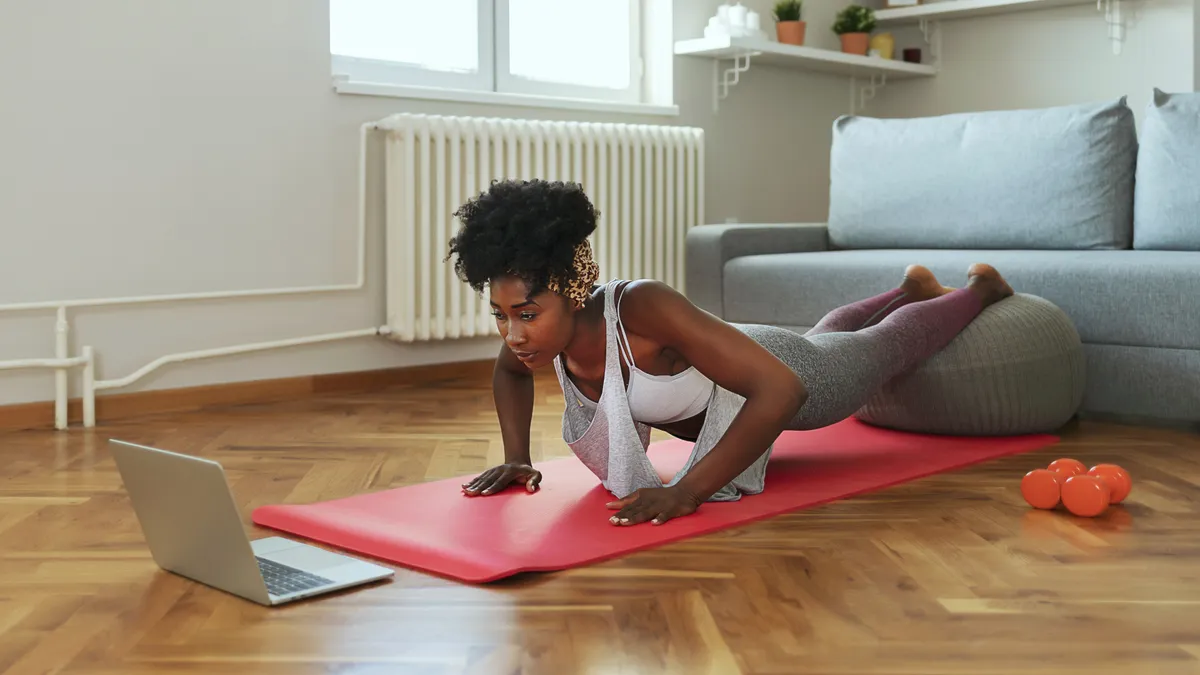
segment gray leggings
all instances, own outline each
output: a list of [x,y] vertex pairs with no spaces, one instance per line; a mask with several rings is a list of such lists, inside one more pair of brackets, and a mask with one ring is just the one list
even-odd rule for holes
[[833,310],[804,335],[786,329],[760,325],[740,325],[736,326],[785,363],[804,381],[809,399],[787,427],[794,430],[807,430],[828,426],[842,421],[864,406],[888,380],[920,364],[946,346],[982,311],[983,305],[978,295],[967,289],[961,288],[937,298],[914,303],[898,289]]

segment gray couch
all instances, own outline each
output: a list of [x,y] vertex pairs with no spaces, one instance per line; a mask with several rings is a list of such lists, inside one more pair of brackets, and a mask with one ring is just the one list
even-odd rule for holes
[[925,264],[947,285],[960,285],[971,262],[995,264],[1018,291],[1052,300],[1072,318],[1085,345],[1087,387],[1080,415],[1143,421],[1200,422],[1200,128],[1200,94],[1169,95],[1157,90],[1138,131],[1125,99],[1040,110],[994,111],[912,119],[839,118],[833,126],[829,218],[825,223],[707,225],[691,229],[687,242],[687,292],[696,304],[728,321],[782,326],[804,332],[831,309],[896,286],[906,264]]

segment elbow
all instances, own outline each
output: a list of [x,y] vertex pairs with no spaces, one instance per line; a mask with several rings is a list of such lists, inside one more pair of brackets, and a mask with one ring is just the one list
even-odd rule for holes
[[797,415],[807,401],[809,393],[803,381],[794,373],[789,370],[775,378],[770,387],[769,396],[779,405],[780,413],[784,420],[790,420]]
[[789,420],[799,413],[807,401],[809,395],[805,384],[802,379],[793,373],[789,373],[787,390],[788,412],[788,418]]

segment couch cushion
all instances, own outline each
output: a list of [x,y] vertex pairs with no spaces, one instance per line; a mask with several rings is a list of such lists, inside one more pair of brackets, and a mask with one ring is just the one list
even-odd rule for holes
[[730,259],[725,268],[723,317],[731,322],[762,323],[804,329],[815,325],[828,310],[895,288],[908,264],[921,264],[930,268],[947,287],[964,284],[967,268],[974,262],[992,263],[1010,282],[1017,291],[1043,297],[1061,307],[1071,317],[1085,343],[1200,349],[1200,312],[1194,311],[1196,289],[1200,287],[1200,253],[1168,251],[1109,251],[863,250],[762,255]]
[[1129,249],[1132,239],[1134,183],[1137,155],[1137,134],[1133,114],[1123,97],[1115,101],[1032,110],[992,111],[909,119],[883,119],[843,116],[833,124],[829,225],[831,244],[836,248]]
[[1171,350],[1109,345],[1084,345],[1087,368],[1083,411],[1106,415],[1117,415],[1135,418],[1162,419],[1200,423],[1200,350]]
[[1138,157],[1135,210],[1134,248],[1145,249],[1200,251],[1200,93],[1168,94],[1155,88],[1153,100],[1148,104],[1142,126],[1142,139]]

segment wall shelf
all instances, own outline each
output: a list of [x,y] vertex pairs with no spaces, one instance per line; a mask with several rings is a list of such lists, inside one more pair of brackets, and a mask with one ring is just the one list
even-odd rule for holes
[[[882,86],[889,80],[934,77],[938,72],[935,66],[844,53],[832,50],[790,45],[762,39],[722,36],[679,41],[675,43],[674,54],[679,55],[714,59],[714,111],[719,101],[727,97],[730,88],[737,84],[741,73],[747,71],[752,63],[817,73],[837,75],[851,78],[852,96],[851,114],[873,95],[877,87]],[[718,64],[724,60],[732,60],[734,64],[722,70]],[[869,84],[859,88],[856,82],[860,79],[868,80]]]
[[897,26],[914,24],[920,26],[928,44],[933,45],[931,35],[936,34],[939,21],[1043,10],[1071,6],[1096,5],[1098,10],[1103,12],[1114,54],[1120,54],[1124,35],[1124,22],[1121,16],[1120,0],[940,0],[917,6],[875,10],[878,27]]
[[675,54],[720,59],[732,59],[749,56],[756,62],[766,65],[853,77],[869,78],[873,75],[886,75],[893,79],[935,76],[938,70],[932,66],[843,53],[838,51],[801,46],[789,45],[761,39],[720,37],[685,40],[675,43]]
[[876,10],[877,25],[892,25],[917,24],[922,20],[945,20],[1039,10],[1074,5],[1095,4],[1095,0],[942,0],[917,6]]

